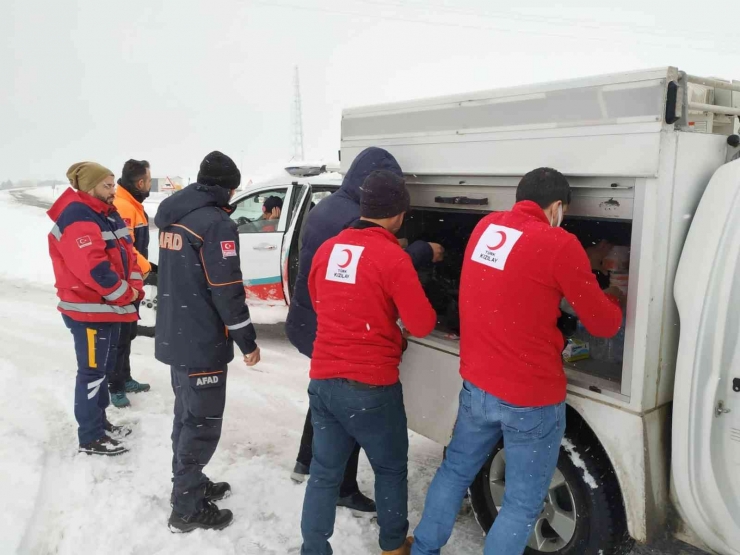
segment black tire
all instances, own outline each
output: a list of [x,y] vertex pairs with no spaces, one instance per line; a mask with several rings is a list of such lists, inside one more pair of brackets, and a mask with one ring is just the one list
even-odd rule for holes
[[[596,448],[588,434],[570,433],[566,431],[564,443],[567,447],[561,447],[557,468],[565,483],[551,491],[552,497],[547,500],[546,509],[537,525],[540,536],[548,539],[538,550],[528,546],[524,552],[528,555],[540,555],[545,552],[560,555],[621,555],[629,552],[633,543],[627,533],[623,504],[616,479],[601,447]],[[489,457],[470,488],[471,501],[477,521],[487,534],[498,513],[493,497],[491,479],[493,472],[495,484],[501,471],[501,461],[499,453],[504,449],[502,441]],[[548,512],[555,505],[575,521],[575,528],[567,542],[549,525]]]

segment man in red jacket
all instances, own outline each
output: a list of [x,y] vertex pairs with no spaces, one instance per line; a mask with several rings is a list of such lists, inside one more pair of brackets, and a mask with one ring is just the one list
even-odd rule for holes
[[515,205],[511,211],[490,214],[481,220],[470,237],[463,264],[460,293],[461,346],[460,355],[463,387],[460,393],[458,418],[446,456],[428,491],[423,517],[415,533],[413,555],[438,555],[450,536],[465,492],[502,436],[506,452],[506,487],[503,505],[486,540],[484,554],[520,555],[525,549],[556,467],[565,425],[566,378],[562,364],[563,337],[557,326],[560,302],[565,296],[592,336],[613,337],[621,327],[622,315],[617,298],[602,293],[592,272],[590,260],[577,238],[559,227],[571,198],[569,183],[563,175],[551,168],[539,168],[525,175],[518,185]]
[[394,235],[400,228],[410,202],[404,179],[389,171],[381,170],[369,173],[361,188],[361,219],[320,247],[314,258],[308,284],[312,303],[316,310],[318,325],[311,363],[309,397],[314,434],[310,477],[305,495],[301,527],[303,536],[302,555],[325,555],[332,552],[328,542],[333,532],[340,486],[346,465],[356,442],[364,449],[374,470],[380,543],[384,554],[407,555],[409,551],[407,509],[407,465],[408,443],[406,417],[398,369],[401,360],[403,337],[397,322],[399,317],[410,334],[420,337],[428,335],[435,327],[436,315],[425,295],[409,255],[403,251]]
[[111,171],[94,162],[83,162],[71,166],[66,174],[72,186],[54,204],[48,212],[55,224],[48,236],[49,250],[53,265],[59,300],[58,308],[74,339],[78,368],[75,393],[75,414],[78,424],[79,452],[101,455],[120,455],[128,450],[117,440],[131,431],[127,429],[111,425],[106,418],[105,410],[109,403],[107,377],[116,363],[117,346],[122,323],[134,322],[139,318],[134,302],[143,298],[143,277],[137,263],[129,231],[113,205],[116,185]]

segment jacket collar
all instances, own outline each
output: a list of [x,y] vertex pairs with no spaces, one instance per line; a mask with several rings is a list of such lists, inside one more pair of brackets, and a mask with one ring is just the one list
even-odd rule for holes
[[143,211],[143,204],[136,199],[126,188],[119,184],[116,189],[116,195],[125,201],[130,203],[134,206],[141,211]]
[[71,204],[75,202],[79,202],[86,205],[96,212],[108,215],[116,211],[115,206],[109,205],[86,193],[77,190],[70,187],[61,195],[47,212],[51,219],[56,222],[63,211]]
[[541,207],[536,203],[532,201],[522,201],[515,204],[511,211],[514,213],[523,215],[531,219],[538,220],[549,225],[551,224]]
[[357,220],[350,225],[350,229],[363,230],[369,230],[372,232],[377,233],[387,239],[397,244],[398,244],[398,240],[396,236],[378,224],[365,220]]

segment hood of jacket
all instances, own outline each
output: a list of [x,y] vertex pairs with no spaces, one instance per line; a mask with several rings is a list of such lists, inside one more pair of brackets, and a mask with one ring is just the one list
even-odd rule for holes
[[400,166],[392,154],[381,148],[375,147],[371,147],[364,150],[355,158],[343,180],[342,184],[338,192],[347,196],[359,205],[361,193],[360,188],[366,178],[372,171],[379,170],[387,170],[392,172],[399,176],[403,176]]
[[155,223],[158,228],[162,229],[178,222],[188,214],[198,209],[211,206],[225,208],[229,208],[230,198],[230,191],[220,186],[206,186],[198,183],[194,183],[175,193],[160,204],[155,217]]

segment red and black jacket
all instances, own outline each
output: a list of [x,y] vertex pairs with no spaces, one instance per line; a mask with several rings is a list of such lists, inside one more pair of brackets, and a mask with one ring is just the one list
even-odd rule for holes
[[48,236],[49,250],[53,265],[59,300],[58,309],[73,320],[85,322],[132,322],[138,320],[137,310],[133,302],[137,290],[139,300],[143,299],[143,287],[141,270],[137,264],[129,231],[114,206],[105,203],[88,194],[69,188],[52,206],[48,214],[55,224]]

